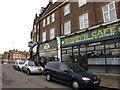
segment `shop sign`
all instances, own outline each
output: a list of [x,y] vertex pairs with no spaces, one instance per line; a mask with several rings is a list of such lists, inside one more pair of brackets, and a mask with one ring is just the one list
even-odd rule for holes
[[28,47],[32,47],[33,46],[33,42],[31,41],[28,42]]
[[62,38],[61,41],[61,46],[72,45],[70,44],[81,43],[90,41],[102,39],[103,38],[116,36],[120,35],[120,23],[116,23],[118,24],[115,24],[103,27],[93,30],[83,33],[78,34],[70,37]]
[[44,50],[49,50],[50,48],[50,46],[47,42],[44,46]]

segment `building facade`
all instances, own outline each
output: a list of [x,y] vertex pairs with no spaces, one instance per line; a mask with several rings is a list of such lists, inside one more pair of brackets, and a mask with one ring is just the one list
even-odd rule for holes
[[3,57],[3,59],[12,60],[18,60],[16,59],[25,60],[27,58],[31,57],[30,56],[29,52],[23,51],[19,51],[16,49],[17,50],[13,49],[15,50],[9,50],[8,52],[4,52]]
[[114,73],[119,73],[118,70],[120,63],[119,64],[120,56],[120,1],[118,2],[113,1],[109,2],[88,2],[85,0],[78,0],[78,2],[66,2],[68,1],[62,2],[54,2],[56,3],[49,2],[49,3],[45,9],[40,13],[38,21],[40,27],[39,28],[39,37],[38,50],[40,59],[41,61],[41,57],[45,57],[48,58],[52,57],[56,57],[61,61],[66,61],[78,63],[87,70],[95,72]]

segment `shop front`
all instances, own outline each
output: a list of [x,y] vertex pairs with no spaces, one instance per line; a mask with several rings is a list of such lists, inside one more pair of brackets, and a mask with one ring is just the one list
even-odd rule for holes
[[58,55],[58,49],[57,40],[52,40],[52,41],[45,43],[40,44],[39,47],[39,53],[40,61],[45,64],[50,61],[58,61],[59,60]]
[[118,70],[120,63],[120,23],[115,23],[117,24],[114,24],[102,27],[82,33],[80,33],[67,37],[61,38],[61,47],[62,57],[62,61],[67,61],[79,63],[81,66],[87,70],[94,72],[111,73],[119,73]]

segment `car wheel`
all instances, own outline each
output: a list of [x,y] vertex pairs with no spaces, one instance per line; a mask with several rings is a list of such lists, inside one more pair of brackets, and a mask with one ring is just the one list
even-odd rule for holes
[[30,70],[28,68],[27,73],[29,76],[30,74]]
[[22,68],[22,72],[24,72],[23,66]]
[[51,75],[49,74],[46,75],[46,80],[49,81],[51,81]]
[[20,68],[18,66],[18,71],[20,71]]
[[77,80],[73,80],[72,84],[72,88],[76,90],[77,90],[81,87],[79,87],[79,82]]

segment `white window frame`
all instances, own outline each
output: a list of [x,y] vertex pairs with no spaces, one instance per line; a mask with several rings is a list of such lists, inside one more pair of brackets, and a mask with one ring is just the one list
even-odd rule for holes
[[64,6],[64,16],[70,13],[70,4],[68,4]]
[[50,16],[48,16],[47,19],[47,25],[51,24],[50,23]]
[[53,28],[51,29],[50,30],[50,39],[51,39],[55,38],[55,29]]
[[43,32],[42,35],[42,40],[43,42],[46,41],[46,32]]
[[37,30],[39,30],[39,22],[37,25]]
[[71,32],[71,21],[67,21],[69,22],[65,22],[64,25],[64,35],[70,34]]
[[87,2],[86,0],[85,0],[78,0],[79,6],[80,7],[88,3]]
[[37,42],[39,42],[39,35],[37,33]]
[[[115,2],[114,1],[110,3],[105,5],[102,7],[103,16],[104,22],[113,21],[111,20],[116,20],[117,18],[116,11]],[[113,11],[111,10],[115,10],[115,14],[114,12],[115,16],[115,18],[113,19],[110,18],[110,11]],[[107,5],[108,9],[108,11],[104,12],[104,6],[106,6]],[[105,20],[105,14],[108,13],[108,19],[110,20]],[[113,9],[110,9],[110,6],[108,5],[112,4],[113,2]]]
[[[88,13],[85,13],[79,16],[79,21],[80,29],[88,28],[89,26],[89,24]],[[86,18],[85,16],[86,14]],[[86,24],[86,22],[87,22],[87,23]],[[82,26],[82,24],[83,24],[83,25]]]
[[47,20],[43,19],[43,27],[45,27],[46,23],[45,25],[45,21]]
[[52,16],[52,22],[56,21],[55,20],[55,13],[53,13]]

